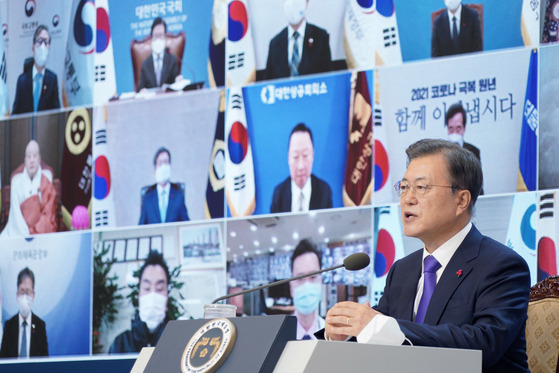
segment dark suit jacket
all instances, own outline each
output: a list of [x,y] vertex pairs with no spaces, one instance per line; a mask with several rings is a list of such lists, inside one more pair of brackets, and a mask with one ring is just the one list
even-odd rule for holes
[[[15,99],[14,100],[12,114],[18,114],[22,113],[33,112],[33,91],[34,89],[32,73],[33,69],[29,69],[18,77]],[[60,108],[59,94],[56,74],[45,68],[44,71],[43,83],[38,105],[38,111]]]
[[[17,314],[7,321],[4,326],[4,329],[0,351],[0,357],[18,357],[19,321],[19,314]],[[30,351],[29,356],[49,356],[45,322],[32,313],[31,324],[31,330]]]
[[[331,189],[328,184],[324,181],[311,174],[311,198],[309,206],[310,210],[328,208],[332,208],[332,194]],[[291,211],[292,198],[291,193],[291,178],[289,177],[281,183],[275,188],[272,199],[272,204],[270,210],[271,213],[287,212]]]
[[[153,88],[158,86],[156,80],[153,57],[153,53],[143,61],[141,68],[140,80],[137,88],[137,92],[143,88]],[[165,50],[163,58],[163,64],[161,74],[161,84],[171,84],[175,82],[175,78],[179,75],[177,57]]]
[[[171,183],[169,195],[169,199],[166,216],[166,222],[188,221],[189,219],[185,203],[183,192],[177,184]],[[153,184],[146,192],[141,203],[141,216],[138,224],[151,224],[162,223],[161,221],[156,184]]]
[[[525,328],[530,287],[530,276],[528,267],[525,261],[511,249],[481,234],[473,225],[470,231],[451,259],[435,288],[425,318],[424,324],[418,324],[413,321],[413,311],[418,282],[421,274],[422,250],[417,251],[394,263],[388,274],[384,292],[376,309],[386,315],[396,318],[402,331],[414,345],[474,349],[482,350],[484,372],[528,372],[526,351]],[[456,274],[461,269],[462,275]]]
[[450,34],[450,23],[446,9],[434,20],[432,34],[432,44],[431,57],[437,57],[465,53],[480,51],[483,49],[480,21],[479,15],[477,11],[462,4],[459,36],[458,39],[458,50],[454,48]]
[[[329,34],[324,30],[307,22],[303,44],[303,49],[301,59],[298,70],[300,75],[326,72],[332,70],[331,54],[329,42]],[[278,78],[289,77],[290,73],[288,57],[288,31],[286,27],[270,41],[269,50],[266,69],[264,73],[264,79],[274,79]]]

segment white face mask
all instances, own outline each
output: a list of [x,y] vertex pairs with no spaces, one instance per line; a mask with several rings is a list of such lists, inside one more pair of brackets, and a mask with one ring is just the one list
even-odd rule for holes
[[25,295],[21,295],[17,296],[17,300],[19,311],[20,314],[25,318],[30,314],[33,301],[33,299],[28,295],[23,294]]
[[44,43],[40,46],[35,48],[35,62],[38,66],[43,67],[45,66],[48,56],[49,50]]
[[169,164],[161,164],[155,171],[155,180],[157,183],[164,184],[168,182],[169,182],[171,175],[171,168]]
[[152,49],[154,53],[159,54],[163,53],[163,52],[165,48],[165,40],[163,39],[154,39],[156,40],[152,40]]
[[306,8],[306,0],[284,0],[284,10],[290,24],[293,25],[297,25],[303,18],[305,14]]
[[167,309],[167,302],[168,298],[160,294],[153,292],[144,295],[139,298],[139,314],[140,318],[147,326],[150,332],[153,333],[156,329],[164,320],[166,315]]
[[456,143],[462,147],[463,147],[464,140],[462,135],[455,133],[448,135],[448,140]]
[[460,5],[461,4],[461,0],[444,0],[446,5],[447,9],[451,11],[455,11]]
[[400,345],[406,340],[405,336],[402,332],[397,322],[394,318],[390,317],[381,317],[375,324],[373,329],[372,336],[367,342],[372,344],[393,345]]

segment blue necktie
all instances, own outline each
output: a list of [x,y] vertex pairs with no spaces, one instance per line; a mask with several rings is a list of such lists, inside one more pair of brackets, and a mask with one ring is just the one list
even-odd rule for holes
[[162,190],[160,198],[160,214],[161,222],[165,224],[166,216],[166,192],[165,190]]
[[455,51],[456,52],[458,52],[458,33],[456,21],[456,17],[454,15],[452,19],[453,23],[452,36],[452,40]]
[[292,57],[289,65],[290,69],[290,75],[293,76],[297,76],[299,75],[298,68],[300,61],[299,50],[297,40],[299,36],[299,34],[296,30],[293,35],[294,45],[293,43]]
[[309,340],[312,338],[307,334],[305,334],[302,338],[302,340]]
[[27,357],[27,342],[26,329],[27,323],[24,319],[23,325],[22,323],[23,328],[21,329],[23,329],[21,341],[20,357]]
[[418,308],[415,321],[417,323],[423,323],[425,318],[426,312],[436,284],[436,272],[441,266],[434,256],[430,255],[424,259],[424,282],[423,291],[420,302]]
[[34,112],[38,110],[38,105],[41,93],[41,82],[42,74],[38,73],[35,78],[35,85],[33,93]]

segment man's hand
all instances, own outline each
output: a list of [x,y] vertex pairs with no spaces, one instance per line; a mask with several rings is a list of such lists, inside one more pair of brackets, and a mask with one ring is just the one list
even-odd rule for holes
[[344,340],[349,336],[357,336],[363,329],[379,312],[371,308],[369,302],[362,304],[347,301],[338,303],[328,311],[326,316],[325,333],[327,339],[338,341]]

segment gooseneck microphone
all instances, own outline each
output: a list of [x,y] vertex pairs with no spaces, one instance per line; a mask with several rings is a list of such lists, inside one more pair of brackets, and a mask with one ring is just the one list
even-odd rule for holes
[[348,270],[353,271],[361,270],[369,265],[370,261],[369,255],[365,253],[359,252],[350,255],[344,259],[343,264],[320,270],[315,271],[301,275],[277,281],[264,285],[219,297],[210,303],[214,304],[222,300],[224,300],[251,292],[256,291],[286,283],[295,280],[316,275],[325,272],[337,269],[343,267]]

